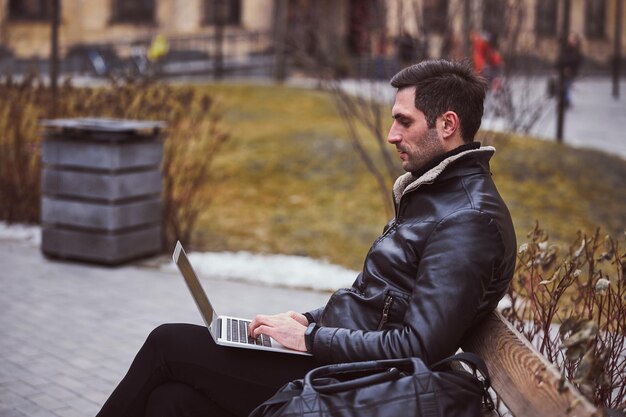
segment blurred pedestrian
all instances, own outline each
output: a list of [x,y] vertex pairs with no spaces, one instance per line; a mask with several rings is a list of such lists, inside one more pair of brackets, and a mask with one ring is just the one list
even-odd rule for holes
[[565,48],[561,52],[555,66],[558,72],[563,74],[563,98],[565,107],[568,108],[572,106],[572,87],[575,79],[578,75],[580,66],[583,60],[580,39],[578,35],[572,32],[568,37]]
[[482,33],[473,33],[471,37],[473,49],[472,54],[472,59],[475,71],[486,79],[488,88],[497,91],[500,85],[504,65],[504,61],[498,49],[498,38],[493,34],[486,32]]
[[415,60],[416,44],[415,40],[411,34],[404,29],[401,34],[396,38],[396,46],[397,56],[399,61],[402,68],[409,66],[414,63]]
[[150,61],[154,63],[162,59],[169,51],[169,45],[167,39],[163,34],[158,34],[153,40],[147,53],[147,56]]

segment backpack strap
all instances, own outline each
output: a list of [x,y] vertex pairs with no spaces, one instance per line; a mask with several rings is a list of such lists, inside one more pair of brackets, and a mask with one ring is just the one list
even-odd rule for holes
[[[480,356],[471,352],[461,352],[446,358],[432,365],[431,368],[434,371],[449,369],[452,362],[461,362],[469,366],[472,371],[472,375],[482,384],[483,396],[483,401],[486,408],[491,411],[495,409],[495,406],[491,397],[488,392],[491,385],[489,373],[486,364]],[[478,377],[477,372],[478,370],[482,377],[482,379]]]

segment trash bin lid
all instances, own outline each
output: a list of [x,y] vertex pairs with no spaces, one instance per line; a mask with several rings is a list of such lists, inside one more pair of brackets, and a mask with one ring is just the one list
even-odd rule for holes
[[[135,138],[138,136],[154,136],[167,126],[165,122],[157,121],[107,118],[64,118],[60,119],[45,119],[39,123],[46,128],[48,132],[54,135],[59,133],[68,134],[74,137],[80,136],[86,139],[101,139],[105,140]],[[102,133],[106,135],[98,135]]]

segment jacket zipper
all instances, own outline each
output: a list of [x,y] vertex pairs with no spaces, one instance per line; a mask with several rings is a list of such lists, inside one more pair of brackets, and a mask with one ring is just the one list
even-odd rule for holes
[[[407,194],[402,194],[397,204],[395,204],[395,208],[396,219],[399,217],[400,213],[401,203],[403,198]],[[425,185],[429,185],[434,183],[434,179],[433,181],[425,182],[420,184],[415,188],[407,193],[408,194],[412,193],[418,190],[421,186]],[[394,202],[395,203],[395,199]]]
[[382,316],[379,324],[377,330],[381,330],[388,320],[389,311],[393,300],[393,296],[389,295],[387,295],[383,309]]
[[[404,196],[403,194],[397,204],[393,199],[394,203],[395,217],[392,223],[386,231],[380,236],[376,240],[370,249],[370,251],[383,239],[392,232],[396,230],[400,221],[400,215],[401,201]],[[416,191],[419,187],[423,185],[431,184],[435,181],[426,182],[417,186],[413,191],[412,189],[409,193]]]

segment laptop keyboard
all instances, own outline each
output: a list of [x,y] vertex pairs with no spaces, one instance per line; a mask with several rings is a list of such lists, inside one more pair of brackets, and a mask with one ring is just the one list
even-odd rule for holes
[[227,329],[226,340],[233,342],[237,342],[246,344],[270,347],[272,346],[271,341],[269,336],[263,334],[256,338],[248,336],[248,328],[250,321],[227,318]]

